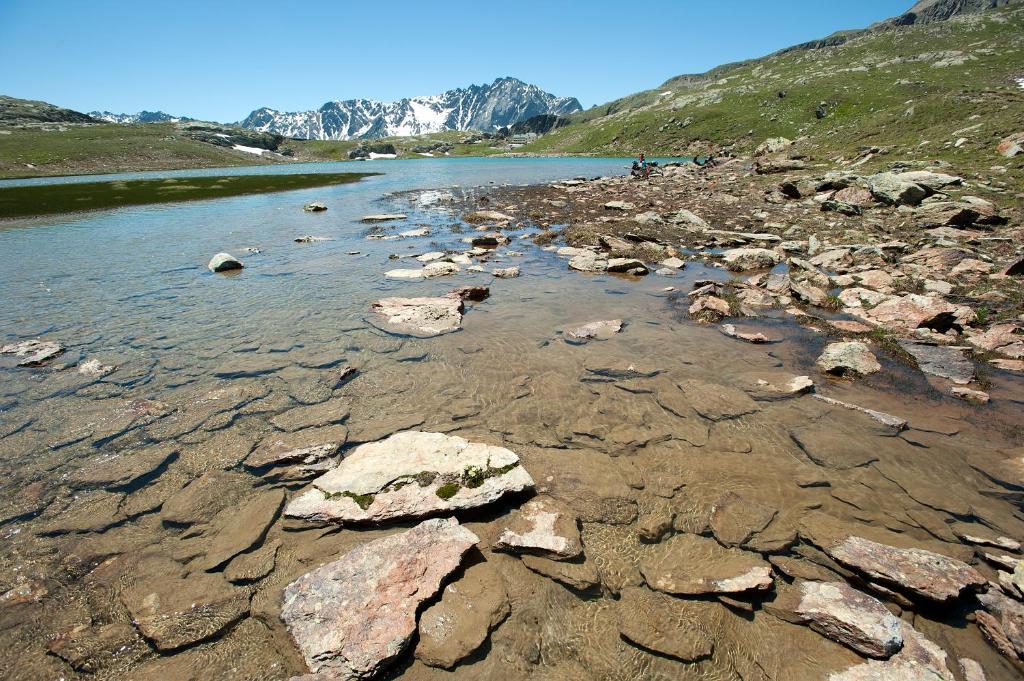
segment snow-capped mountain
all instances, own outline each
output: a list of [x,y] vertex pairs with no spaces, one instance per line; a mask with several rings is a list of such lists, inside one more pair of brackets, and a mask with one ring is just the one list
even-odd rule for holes
[[183,117],[178,117],[159,111],[154,112],[144,111],[135,114],[115,113],[107,111],[93,111],[89,115],[94,118],[108,122],[124,124],[189,121],[193,119]]
[[267,108],[256,109],[241,123],[243,127],[303,139],[333,140],[370,139],[392,136],[408,136],[446,130],[468,130],[491,131],[543,114],[565,115],[583,110],[578,101],[571,97],[557,97],[519,79],[505,77],[490,83],[451,90],[438,95],[407,98],[393,103],[362,99],[328,102],[317,110],[300,112],[281,112]]

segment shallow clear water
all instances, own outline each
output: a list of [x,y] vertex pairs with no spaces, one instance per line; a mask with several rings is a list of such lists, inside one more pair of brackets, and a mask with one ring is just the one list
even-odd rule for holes
[[[41,599],[0,606],[0,649],[22,652],[10,679],[77,678],[79,674],[45,650],[54,636],[70,629],[131,621],[121,599],[140,556],[170,557],[188,567],[219,528],[215,502],[188,528],[163,521],[161,504],[202,475],[229,469],[222,495],[229,509],[267,486],[300,490],[305,481],[256,476],[239,464],[273,429],[273,416],[306,405],[344,405],[350,444],[411,427],[448,432],[515,450],[540,488],[579,512],[587,562],[597,565],[601,585],[581,594],[527,569],[518,558],[487,550],[517,499],[462,517],[507,588],[512,612],[481,650],[452,672],[433,669],[405,654],[391,675],[409,679],[813,679],[858,662],[861,658],[807,629],[710,600],[707,628],[717,644],[712,656],[688,665],[632,646],[619,635],[620,620],[650,615],[625,609],[618,593],[641,582],[638,564],[657,546],[639,542],[635,525],[600,522],[602,510],[628,499],[642,521],[671,512],[679,532],[701,532],[709,509],[728,493],[777,511],[769,533],[777,537],[813,535],[836,523],[862,535],[972,559],[948,528],[960,522],[977,532],[1021,538],[1024,528],[1013,503],[985,477],[1014,445],[1021,417],[1019,381],[993,377],[994,406],[983,411],[945,398],[918,375],[883,357],[886,371],[862,383],[828,381],[812,365],[825,339],[776,313],[741,323],[782,341],[755,348],[688,320],[685,301],[662,289],[689,290],[696,279],[727,276],[694,263],[675,278],[569,274],[564,260],[516,237],[484,267],[520,266],[522,277],[504,280],[466,272],[419,282],[386,281],[383,272],[419,263],[388,258],[457,247],[472,230],[439,192],[458,184],[473,199],[495,186],[625,172],[623,159],[446,159],[343,165],[343,169],[385,171],[354,185],[5,223],[0,230],[0,343],[38,336],[59,340],[69,348],[49,369],[15,369],[10,358],[0,358],[0,537],[0,593],[27,581],[46,587]],[[325,529],[278,517],[262,543],[280,542],[273,573],[244,588],[251,597],[250,615],[222,636],[168,655],[138,641],[99,669],[98,678],[179,679],[285,679],[303,667],[278,618],[282,588],[299,575],[397,527]],[[912,424],[905,438],[893,437],[863,415],[805,398],[768,402],[717,421],[700,416],[718,386],[748,388],[755,377],[780,372],[813,375],[821,393],[903,416]],[[491,286],[491,298],[468,306],[461,332],[426,340],[391,334],[368,311],[373,300],[392,295],[433,295],[467,283]],[[102,465],[96,455],[142,450],[170,440],[180,455],[144,485],[104,492],[73,484],[74,477]],[[914,616],[904,616],[952,653],[982,660],[991,680],[1015,678],[1015,671],[952,612]],[[409,219],[382,226],[387,234],[427,224],[431,236],[393,241],[366,240],[361,215],[405,212]],[[581,346],[566,344],[560,333],[569,326],[614,317],[627,322],[621,335]],[[59,365],[87,357],[120,367],[98,382]],[[247,264],[237,275],[211,275],[205,264],[218,251],[232,252]],[[812,460],[792,436],[809,430],[822,448]],[[331,374],[346,362],[360,368],[355,379],[337,388]],[[770,550],[794,558],[813,549],[796,539],[791,547]],[[712,384],[711,392],[678,393],[685,380]],[[307,233],[332,239],[310,245],[292,241]],[[328,204],[326,213],[303,213],[310,200]],[[250,172],[294,172],[297,167],[263,166]],[[823,484],[797,485],[809,475]],[[162,409],[177,411],[148,423]]]

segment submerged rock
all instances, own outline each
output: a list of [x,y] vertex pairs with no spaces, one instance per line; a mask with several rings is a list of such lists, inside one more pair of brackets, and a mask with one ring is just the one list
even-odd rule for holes
[[754,344],[761,344],[770,342],[770,339],[762,333],[754,333],[739,331],[735,325],[731,324],[723,324],[720,328],[723,334],[729,337],[741,340]]
[[527,568],[536,573],[553,580],[571,589],[578,591],[586,591],[600,584],[600,576],[596,566],[592,561],[574,562],[551,560],[543,557],[531,555],[522,555],[522,562]]
[[851,587],[844,582],[822,582],[804,581],[793,588],[783,591],[767,609],[774,614],[788,621],[805,624],[822,635],[867,656],[886,659],[899,651],[903,646],[900,621],[878,600]]
[[311,488],[291,501],[285,511],[287,516],[320,521],[341,522],[377,521],[398,518],[410,518],[477,507],[493,502],[505,495],[531,489],[534,483],[514,452],[501,447],[471,442],[456,436],[416,431],[404,431],[377,442],[362,444],[354,450],[334,469],[313,481]]
[[428,337],[435,336],[456,331],[461,328],[463,302],[459,297],[453,296],[437,297],[402,298],[396,297],[380,299],[371,306],[372,310],[386,318],[386,322],[397,330]]
[[845,566],[853,568],[886,585],[890,585],[912,596],[935,602],[944,603],[956,600],[965,592],[978,590],[986,584],[985,578],[974,568],[956,559],[921,549],[901,549],[854,536],[850,537],[825,549],[829,556]]
[[529,501],[514,514],[494,543],[494,549],[520,553],[536,553],[562,559],[570,559],[579,556],[583,550],[576,516],[567,507],[551,498],[539,497]]
[[824,373],[842,377],[851,377],[863,376],[880,371],[881,366],[866,344],[858,341],[829,343],[816,363]]
[[492,270],[492,275],[497,278],[517,278],[520,274],[520,267],[509,267],[507,268],[497,268]]
[[208,571],[213,570],[240,554],[260,544],[276,517],[284,501],[284,490],[279,489],[264,491],[242,506],[229,508],[221,512],[213,522],[216,532],[204,557],[196,562],[199,567]]
[[733,548],[724,548],[713,539],[691,534],[679,534],[653,548],[640,562],[640,570],[649,585],[656,590],[675,595],[726,594],[765,591],[772,586],[771,566],[757,554]]
[[64,348],[61,344],[54,341],[46,341],[34,339],[0,347],[0,354],[12,354],[22,359],[17,362],[19,366],[33,367],[41,365],[64,352]]
[[419,639],[414,656],[426,665],[449,669],[480,647],[488,637],[490,631],[503,621],[510,613],[509,598],[503,581],[499,573],[485,561],[468,567],[462,576],[443,590],[440,601],[425,610],[420,617],[418,628]]
[[323,203],[319,202],[313,202],[304,205],[303,210],[307,212],[322,212],[327,210],[327,206]]
[[623,322],[620,318],[613,320],[606,320],[591,322],[565,331],[566,338],[572,341],[576,341],[585,342],[592,339],[606,339],[621,331]]
[[233,270],[242,269],[244,266],[242,262],[230,254],[225,252],[215,254],[208,264],[208,269],[212,272],[216,273]]
[[232,586],[218,574],[197,573],[185,576],[183,568],[178,563],[162,557],[148,557],[142,559],[136,572],[134,582],[121,592],[121,599],[139,631],[161,651],[172,651],[215,636],[236,622],[249,611],[249,597],[246,591]]
[[887,660],[872,660],[829,675],[826,681],[954,681],[954,677],[946,665],[946,653],[938,646],[926,638],[907,623],[900,621],[900,635],[903,640],[903,648]]
[[82,363],[78,367],[78,373],[81,375],[94,378],[100,378],[109,374],[116,370],[116,366],[104,365],[97,359],[92,359]]
[[340,559],[309,572],[287,586],[284,591],[281,618],[301,652],[310,671],[329,679],[362,679],[375,675],[404,651],[416,629],[416,613],[421,604],[435,595],[444,579],[458,567],[464,554],[478,542],[478,537],[451,518],[427,520],[407,531],[371,541],[352,550]]
[[723,607],[712,602],[678,599],[640,587],[628,587],[622,590],[616,609],[616,622],[621,636],[638,647],[686,662],[691,662],[710,656],[714,649],[714,643],[707,631],[716,614],[715,610]]

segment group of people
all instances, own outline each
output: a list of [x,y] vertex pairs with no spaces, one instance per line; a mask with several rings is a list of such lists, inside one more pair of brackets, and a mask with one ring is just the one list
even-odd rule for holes
[[[658,164],[656,161],[649,164],[643,152],[641,152],[637,160],[633,162],[632,166],[631,175],[638,178],[649,179],[652,168],[656,168]],[[694,157],[693,162],[700,167],[705,168],[714,167],[717,163],[714,156],[710,155],[703,157]]]

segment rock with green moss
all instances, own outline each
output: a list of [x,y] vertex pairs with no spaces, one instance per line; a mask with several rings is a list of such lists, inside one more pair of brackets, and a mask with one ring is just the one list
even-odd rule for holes
[[481,443],[473,443],[457,436],[416,431],[394,433],[386,439],[361,445],[345,458],[338,467],[314,480],[310,488],[289,503],[285,512],[287,516],[327,522],[370,522],[404,518],[412,518],[478,507],[493,502],[506,495],[532,489],[534,482],[515,453],[505,448]]

